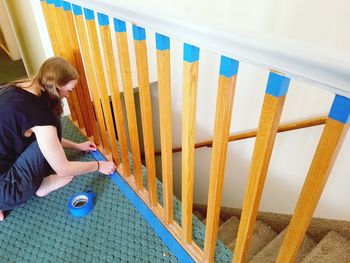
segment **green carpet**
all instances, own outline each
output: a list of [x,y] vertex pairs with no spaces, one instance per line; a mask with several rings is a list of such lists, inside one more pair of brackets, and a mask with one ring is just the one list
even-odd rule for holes
[[[50,194],[44,198],[33,197],[23,206],[14,210],[7,216],[6,220],[0,223],[0,262],[83,262],[179,262],[133,206],[109,177],[98,173],[91,173],[86,175],[77,177],[71,184]],[[94,209],[90,214],[83,218],[78,219],[69,215],[67,209],[67,202],[72,194],[86,190],[90,186],[96,194],[96,201]],[[62,122],[65,138],[78,142],[84,141],[84,139],[70,122],[65,117]],[[195,217],[193,223],[193,235],[199,246],[203,247],[204,235],[204,225]],[[215,261],[220,262],[231,262],[232,255],[219,241]],[[88,161],[93,159],[90,154],[82,154],[72,151],[65,151],[70,160],[77,160]],[[177,222],[181,222],[181,203],[174,197],[174,216]],[[161,184],[158,183],[159,198],[161,199]]]
[[1,47],[0,49],[0,85],[3,83],[20,79],[28,77],[22,60],[12,61],[11,59],[5,52]]

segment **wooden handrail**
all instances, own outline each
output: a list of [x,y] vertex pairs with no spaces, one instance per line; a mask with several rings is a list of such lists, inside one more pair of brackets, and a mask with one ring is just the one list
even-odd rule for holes
[[[304,119],[286,123],[281,125],[278,129],[278,133],[283,132],[300,129],[310,127],[321,125],[326,123],[327,115],[322,115],[316,117]],[[257,129],[251,129],[253,130],[249,130],[235,133],[229,136],[229,142],[241,140],[256,137],[257,131]],[[212,146],[212,140],[207,140],[209,141],[205,141],[195,144],[195,148],[210,147]],[[178,148],[173,148],[173,153],[180,152],[182,151],[182,147],[176,147]],[[159,151],[155,152],[156,157],[157,156],[161,155],[161,151]]]

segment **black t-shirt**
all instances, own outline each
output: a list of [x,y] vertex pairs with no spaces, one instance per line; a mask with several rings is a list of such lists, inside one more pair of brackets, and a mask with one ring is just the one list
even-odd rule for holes
[[29,129],[36,126],[46,126],[51,125],[56,127],[59,139],[61,140],[61,129],[60,122],[58,118],[39,97],[21,88],[14,86],[4,88],[0,87],[0,173],[7,171],[20,155],[30,144],[36,140],[34,132],[30,137],[25,137],[24,133]]

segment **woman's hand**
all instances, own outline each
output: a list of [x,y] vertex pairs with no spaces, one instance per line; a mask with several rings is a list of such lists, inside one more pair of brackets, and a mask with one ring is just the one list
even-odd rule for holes
[[98,171],[104,174],[109,175],[113,173],[116,169],[116,167],[114,163],[113,162],[105,161],[98,161],[99,165],[99,167]]
[[77,150],[84,151],[82,152],[87,152],[96,151],[97,150],[96,146],[93,142],[89,141],[86,141],[82,143],[78,143],[77,146]]

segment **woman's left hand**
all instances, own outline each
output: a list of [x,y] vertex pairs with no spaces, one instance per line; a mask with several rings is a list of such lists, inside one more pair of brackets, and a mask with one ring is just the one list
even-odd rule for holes
[[93,142],[89,141],[85,141],[85,142],[77,144],[77,149],[81,151],[88,152],[95,151],[97,150],[96,146]]

